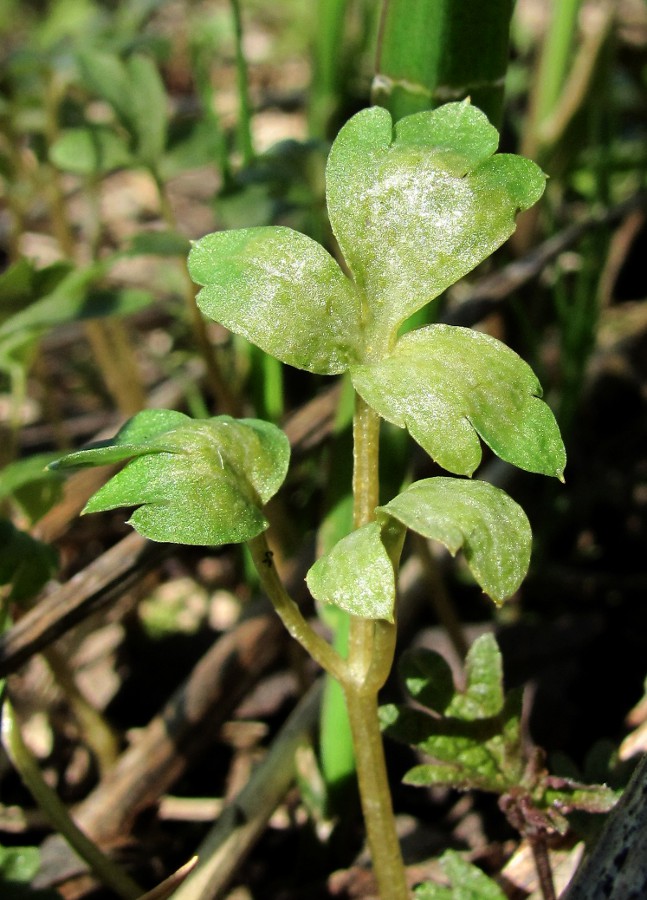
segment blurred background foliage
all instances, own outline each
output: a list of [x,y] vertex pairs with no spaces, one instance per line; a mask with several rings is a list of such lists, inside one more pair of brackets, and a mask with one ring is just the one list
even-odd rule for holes
[[[535,367],[564,432],[569,456],[565,487],[549,485],[487,457],[478,475],[504,487],[527,508],[535,533],[534,568],[519,597],[496,614],[474,588],[461,565],[415,550],[439,600],[433,610],[427,597],[403,616],[405,640],[426,643],[441,621],[460,651],[472,629],[496,624],[512,687],[533,678],[532,732],[537,742],[584,768],[592,757],[616,759],[621,740],[642,748],[642,712],[623,720],[643,692],[647,627],[647,291],[644,273],[647,158],[647,9],[641,0],[504,0],[484,6],[473,2],[417,4],[414,16],[403,2],[366,0],[126,0],[0,0],[0,464],[1,529],[0,573],[7,616],[19,617],[54,577],[63,582],[124,534],[118,519],[52,525],[64,488],[43,466],[62,451],[86,441],[147,405],[170,403],[199,416],[227,412],[284,420],[306,410],[310,428],[324,434],[297,455],[289,486],[275,516],[285,559],[328,547],[350,528],[349,394],[344,385],[327,420],[311,405],[329,384],[281,365],[198,315],[185,263],[189,241],[215,229],[270,224],[288,224],[336,250],[324,210],[324,168],[330,141],[350,114],[374,101],[388,106],[395,117],[465,95],[482,104],[501,132],[501,150],[529,155],[549,174],[546,195],[522,220],[510,243],[432,306],[433,320],[472,325],[505,340]],[[178,680],[224,621],[234,620],[251,593],[238,576],[251,567],[236,555],[226,592],[209,582],[210,557],[163,568],[157,580],[182,585],[169,596],[151,588],[138,614],[130,611],[120,626],[121,670],[106,656],[113,692],[92,699],[118,731],[145,720],[136,686],[146,683],[148,713],[170,684],[138,671],[155,665],[161,640],[175,639]],[[54,717],[39,679],[22,674],[15,690],[27,698],[25,718],[46,710],[40,726],[56,782],[74,796],[63,757],[75,746],[94,746],[77,715]],[[434,474],[433,464],[414,450],[403,431],[383,429],[384,499],[409,478]],[[353,763],[329,757],[326,734],[338,745],[339,711],[330,699],[331,726],[324,726],[323,767],[332,785]],[[49,661],[61,707],[67,675]],[[323,617],[343,641],[344,626],[324,611]]]

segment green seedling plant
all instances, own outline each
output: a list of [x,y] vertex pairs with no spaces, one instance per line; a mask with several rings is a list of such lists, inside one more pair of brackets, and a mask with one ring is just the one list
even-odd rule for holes
[[[533,852],[543,895],[548,900],[555,897],[547,851],[547,839],[554,834],[565,834],[568,829],[568,814],[576,810],[592,813],[607,813],[617,801],[617,793],[606,786],[582,784],[572,779],[551,775],[546,768],[542,751],[536,747],[529,747],[522,734],[522,689],[504,691],[502,657],[494,635],[485,634],[474,642],[465,659],[465,688],[457,691],[450,667],[440,654],[423,648],[406,651],[399,661],[399,671],[407,691],[418,706],[388,705],[380,708],[380,718],[386,735],[414,747],[432,761],[416,765],[405,775],[404,782],[416,786],[446,785],[459,790],[475,789],[498,795],[500,808],[510,823],[528,842]],[[435,892],[423,892],[420,896],[431,898],[451,896],[438,886]],[[478,896],[488,897],[484,889]]]
[[[405,900],[409,892],[394,822],[378,716],[378,693],[393,666],[396,634],[396,584],[399,559],[407,529],[441,543],[453,554],[461,550],[476,582],[499,604],[517,590],[530,564],[531,530],[523,510],[500,489],[471,477],[481,462],[481,439],[502,459],[527,470],[563,478],[565,454],[558,428],[533,372],[512,350],[487,335],[456,327],[429,325],[400,336],[403,323],[502,245],[514,230],[515,214],[539,200],[545,177],[535,163],[521,157],[496,153],[499,135],[483,113],[466,101],[411,115],[394,124],[388,111],[376,107],[359,112],[342,128],[331,149],[326,172],[327,207],[343,265],[312,239],[284,227],[257,227],[211,234],[195,243],[189,257],[189,274],[202,288],[197,299],[202,312],[286,364],[320,375],[349,374],[355,393],[352,489],[354,528],[313,565],[306,579],[314,599],[350,613],[348,652],[344,657],[311,627],[282,584],[265,533],[270,524],[262,508],[282,485],[288,470],[289,444],[277,426],[257,420],[221,416],[195,421],[178,412],[150,410],[139,413],[111,441],[69,454],[56,463],[59,469],[126,461],[126,465],[87,503],[86,513],[134,505],[131,525],[153,540],[205,545],[247,542],[264,588],[289,631],[342,688],[348,709],[367,835],[381,897]],[[381,506],[379,498],[379,419],[404,427],[449,475],[419,480]]]

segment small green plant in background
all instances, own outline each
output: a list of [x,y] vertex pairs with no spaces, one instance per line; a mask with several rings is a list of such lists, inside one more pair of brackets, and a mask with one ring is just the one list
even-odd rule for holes
[[409,895],[392,812],[378,718],[378,692],[392,668],[396,635],[396,586],[398,562],[407,529],[443,543],[453,555],[461,548],[475,580],[499,604],[516,591],[529,567],[531,527],[520,507],[499,488],[463,477],[436,477],[417,482],[380,507],[378,469],[380,417],[404,428],[446,470],[456,476],[471,476],[480,462],[482,439],[502,458],[522,468],[563,478],[565,455],[558,428],[531,370],[515,353],[491,337],[461,328],[431,325],[398,336],[405,321],[498,248],[513,233],[515,212],[533,205],[543,192],[544,177],[534,162],[496,152],[498,135],[483,113],[468,103],[456,103],[403,118],[394,127],[389,112],[376,107],[351,118],[333,144],[326,172],[328,212],[347,270],[310,238],[284,227],[260,227],[212,234],[195,243],[189,258],[190,275],[202,288],[197,300],[203,312],[283,362],[322,376],[349,372],[355,390],[353,492],[354,530],[314,564],[307,578],[313,597],[351,613],[348,652],[344,658],[310,626],[281,583],[265,533],[269,523],[261,508],[277,492],[287,473],[289,447],[279,428],[258,420],[236,420],[224,415],[198,422],[171,411],[144,411],[133,418],[112,441],[67,455],[55,465],[61,469],[131,460],[87,503],[86,512],[136,506],[130,523],[150,539],[195,544],[247,542],[263,585],[291,634],[341,684],[348,708],[366,828],[381,896],[399,900]]
[[[405,775],[404,782],[416,786],[446,785],[459,790],[477,789],[498,795],[500,808],[510,823],[528,842],[535,858],[542,892],[545,898],[555,897],[548,859],[547,839],[554,834],[565,834],[569,826],[567,816],[575,810],[596,813],[608,812],[618,799],[616,793],[606,786],[582,784],[574,780],[550,775],[540,748],[526,746],[522,732],[522,690],[504,691],[502,659],[495,637],[487,633],[473,643],[465,660],[465,684],[462,690],[456,689],[450,667],[440,654],[421,648],[405,652],[399,662],[399,670],[409,695],[419,706],[388,705],[379,709],[385,735],[417,748],[430,761],[416,766]],[[431,898],[451,896],[436,888],[416,896]],[[483,893],[474,892],[475,897],[490,897],[483,887]],[[504,896],[493,892],[492,897]]]

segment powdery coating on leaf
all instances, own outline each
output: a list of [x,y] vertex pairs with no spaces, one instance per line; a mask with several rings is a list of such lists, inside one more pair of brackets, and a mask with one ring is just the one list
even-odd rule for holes
[[96,512],[123,506],[138,506],[128,521],[141,535],[156,541],[209,546],[246,541],[259,534],[269,526],[259,507],[250,497],[250,492],[230,473],[226,473],[215,459],[196,455],[190,460],[182,453],[161,453],[137,457],[115,476],[89,501],[84,512]]
[[479,465],[482,456],[479,436],[503,459],[525,470],[562,477],[566,460],[564,446],[553,413],[541,399],[541,387],[530,367],[512,350],[490,336],[455,326],[435,325],[404,334],[388,358],[371,366],[357,366],[352,369],[353,384],[364,400],[389,422],[408,429],[412,437],[444,468],[457,474],[471,475]]
[[394,145],[417,145],[431,151],[438,160],[442,160],[442,167],[451,174],[462,176],[497,151],[499,136],[496,129],[487,118],[467,102],[458,102],[445,105],[431,112],[425,111],[407,116],[394,124]]
[[189,271],[194,281],[204,286],[197,298],[198,305],[206,315],[237,333],[285,363],[320,374],[339,374],[358,358],[360,302],[355,288],[324,248],[306,236],[288,228],[267,226],[207,235],[195,244],[189,256]]
[[[245,541],[259,534],[268,524],[260,508],[278,489],[286,476],[289,460],[289,444],[284,434],[271,424],[255,420],[235,420],[227,416],[195,421],[182,416],[187,422],[148,439],[155,422],[146,422],[146,414],[142,413],[120,432],[116,440],[124,436],[134,442],[117,449],[134,458],[90,499],[83,512],[96,512],[124,506],[139,506],[129,521],[140,533],[154,540],[199,545],[216,545]],[[86,451],[98,465],[105,462],[103,456],[116,448]],[[73,455],[75,464],[82,463],[83,450]],[[158,425],[167,417],[152,415]],[[142,437],[142,445],[135,445],[135,435]],[[170,420],[181,414],[171,414]]]
[[[482,112],[466,104],[451,104],[434,111],[417,114],[415,123],[398,125],[403,139],[393,142],[392,122],[388,111],[376,107],[359,113],[344,126],[333,145],[327,167],[327,191],[329,214],[335,235],[357,283],[366,295],[368,325],[378,348],[399,324],[484,260],[513,233],[515,213],[534,204],[543,191],[545,178],[536,164],[520,157],[492,157],[492,130]],[[435,130],[442,145],[435,151],[433,144]],[[461,141],[466,141],[466,155],[461,154]],[[425,132],[430,136],[428,146],[423,145]]]
[[438,477],[416,482],[387,504],[378,508],[379,516],[391,516],[412,530],[430,539],[438,540],[453,554],[462,548],[467,563],[476,581],[495,602],[500,603],[516,591],[527,573],[531,548],[531,529],[524,511],[501,490],[484,482]]
[[392,564],[381,540],[381,528],[377,523],[372,522],[356,530],[341,540],[325,555],[318,560],[309,571],[306,580],[313,597],[320,602],[330,603],[357,617],[372,619],[384,619],[393,623],[395,596],[395,578]]

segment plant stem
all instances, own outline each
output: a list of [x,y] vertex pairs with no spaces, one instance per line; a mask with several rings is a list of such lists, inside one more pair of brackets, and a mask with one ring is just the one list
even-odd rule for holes
[[344,661],[327,641],[312,629],[295,602],[286,591],[277,573],[265,534],[264,532],[247,543],[264,589],[287,630],[292,637],[299,642],[314,660],[326,671],[342,682],[347,678],[346,665]]
[[[382,900],[408,900],[409,894],[403,862],[395,825],[378,716],[378,693],[391,668],[395,646],[395,627],[387,622],[353,618],[350,624],[348,667],[348,678],[343,682],[356,757],[361,801],[374,870]],[[355,527],[360,527],[373,519],[379,500],[379,417],[357,394],[353,427],[354,445],[353,493]]]
[[557,900],[546,840],[544,835],[530,836],[527,835],[533,856],[538,877],[541,892],[544,900]]
[[384,0],[378,38],[376,72],[373,84],[373,102],[388,109],[395,120],[412,113],[436,107],[444,102],[471,97],[471,101],[485,112],[492,123],[498,126],[502,114],[504,81],[508,62],[509,28],[513,5],[512,0],[491,0],[487,3],[477,0],[397,0]]
[[377,711],[377,691],[363,692],[354,688],[347,688],[345,693],[354,744],[361,801],[375,875],[381,900],[409,900],[409,895],[403,861],[396,831]]
[[25,744],[11,702],[6,698],[2,710],[2,742],[11,761],[39,806],[47,816],[52,825],[84,860],[99,879],[125,900],[133,900],[143,893],[142,889],[116,864],[101,852],[98,846],[85,835],[73,821],[66,808],[53,790],[47,785],[33,756]]

